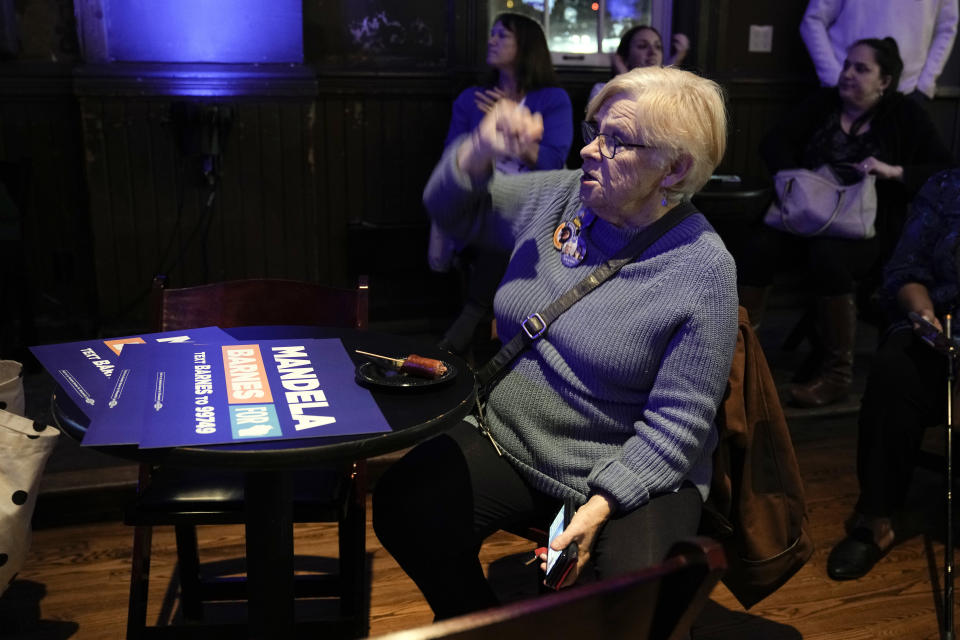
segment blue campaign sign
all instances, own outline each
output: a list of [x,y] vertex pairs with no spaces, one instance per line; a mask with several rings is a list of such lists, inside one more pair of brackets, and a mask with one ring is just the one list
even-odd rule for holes
[[[119,426],[111,423],[120,419],[129,435],[120,439],[125,442],[135,439],[141,448],[230,443],[255,440],[306,438],[383,432],[391,430],[368,390],[356,384],[353,363],[338,339],[309,340],[277,340],[221,345],[146,344],[124,352],[117,367],[132,372],[117,402],[122,411],[98,413],[88,430],[88,439],[100,429],[114,434]],[[106,444],[96,435],[97,443]]]
[[100,339],[29,347],[31,351],[64,391],[89,418],[106,402],[113,384],[112,380],[117,361],[125,345],[132,344],[167,343],[209,343],[220,344],[234,341],[231,336],[218,327],[205,327],[186,330],[153,333],[106,339]]
[[144,348],[147,343],[130,343],[122,351],[108,385],[108,391],[99,402],[87,410],[90,421],[82,441],[84,446],[127,444],[138,444],[140,439],[140,429],[142,422],[143,407],[152,400],[146,396],[150,390],[159,387],[157,377],[163,374],[146,366],[139,366],[142,358],[138,358],[136,352]]

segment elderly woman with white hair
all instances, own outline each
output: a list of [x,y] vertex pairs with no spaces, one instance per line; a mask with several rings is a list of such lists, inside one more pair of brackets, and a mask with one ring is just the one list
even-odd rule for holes
[[576,541],[580,558],[563,583],[567,586],[589,571],[601,579],[661,562],[673,542],[696,532],[708,488],[717,436],[713,421],[727,381],[738,330],[735,264],[715,231],[690,202],[721,160],[726,142],[726,111],[718,84],[680,69],[648,67],[617,76],[590,102],[584,127],[583,168],[507,176],[491,172],[496,157],[519,156],[542,136],[542,119],[521,106],[501,99],[472,132],[450,146],[429,180],[423,199],[433,219],[452,236],[513,253],[493,306],[500,335],[511,337],[531,313],[539,312],[671,211],[671,227],[616,274],[576,302],[511,362],[487,396],[482,423],[474,417],[413,449],[378,481],[374,494],[374,528],[382,543],[420,588],[439,620],[497,604],[477,556],[483,540],[498,529],[533,524],[545,529],[566,500],[578,505],[570,524],[550,545],[557,551]]

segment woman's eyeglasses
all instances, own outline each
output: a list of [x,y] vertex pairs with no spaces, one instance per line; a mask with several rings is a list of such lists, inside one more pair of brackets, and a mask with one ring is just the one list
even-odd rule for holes
[[617,136],[599,133],[597,123],[584,120],[581,124],[581,131],[583,139],[585,145],[589,145],[594,139],[599,139],[599,148],[602,155],[609,159],[613,159],[620,148],[651,148],[649,145],[625,142]]

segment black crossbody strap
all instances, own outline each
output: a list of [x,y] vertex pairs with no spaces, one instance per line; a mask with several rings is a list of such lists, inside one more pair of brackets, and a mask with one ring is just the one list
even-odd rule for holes
[[622,267],[638,258],[646,249],[671,228],[696,211],[691,203],[685,202],[672,209],[644,230],[614,256],[598,267],[586,277],[540,312],[531,314],[522,324],[522,329],[495,354],[479,371],[477,375],[481,395],[485,396],[505,367],[529,344],[543,335],[554,320],[577,301],[618,272]]

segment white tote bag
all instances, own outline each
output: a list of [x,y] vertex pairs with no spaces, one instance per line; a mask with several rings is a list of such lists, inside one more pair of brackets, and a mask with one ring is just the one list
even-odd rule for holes
[[23,382],[22,377],[23,367],[21,363],[10,360],[0,360],[0,410],[5,410],[23,417],[25,410],[25,403]]
[[0,595],[4,592],[24,563],[32,536],[31,521],[35,505],[41,474],[61,432],[55,428],[37,423],[8,411],[0,410]]
[[790,169],[778,171],[774,176],[775,198],[765,215],[764,222],[767,226],[797,235],[810,237],[819,235],[852,239],[868,239],[875,236],[875,221],[877,212],[876,175],[868,174],[855,184],[845,185],[839,183],[828,165],[823,165],[815,171],[803,169]]

